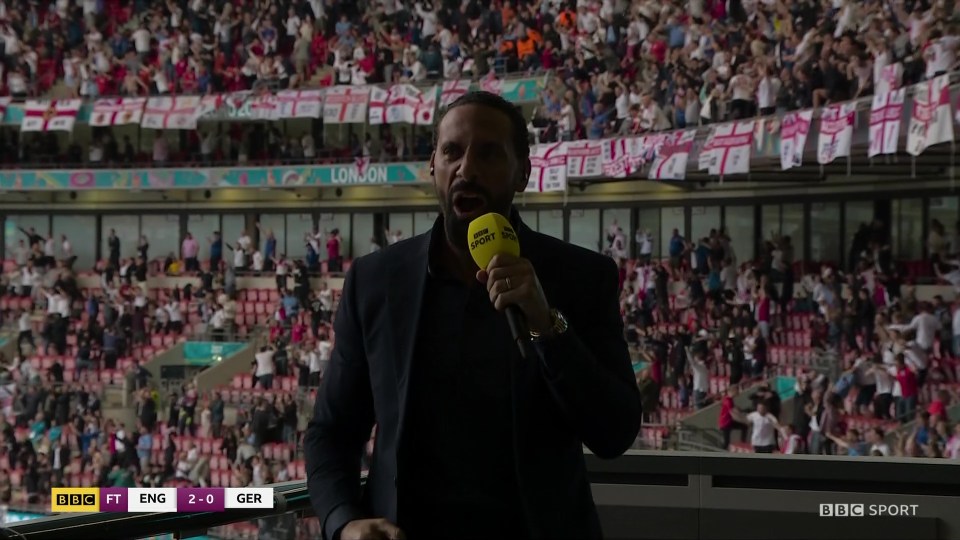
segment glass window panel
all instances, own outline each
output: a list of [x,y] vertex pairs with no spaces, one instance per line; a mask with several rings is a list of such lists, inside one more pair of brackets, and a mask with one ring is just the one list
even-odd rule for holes
[[353,213],[352,232],[352,241],[348,244],[351,248],[350,257],[358,257],[369,253],[375,240],[374,223],[374,215],[371,213]]
[[840,260],[841,244],[842,239],[840,227],[840,202],[820,202],[811,204],[811,237],[810,242],[811,246],[810,261],[832,264],[838,264]]
[[27,236],[20,229],[29,231],[31,227],[40,235],[45,237],[49,232],[49,216],[37,214],[35,215],[7,215],[5,223],[5,244],[7,252],[7,258],[14,259],[15,250],[19,244],[19,240],[23,240],[25,247],[29,249]]
[[30,215],[11,215],[7,216],[7,220],[13,223],[18,228],[17,233],[26,241],[26,237],[19,229],[29,230],[32,226],[39,235],[46,237],[50,232],[50,219],[48,214],[34,214]]
[[232,262],[233,258],[233,252],[225,246],[228,244],[235,245],[242,232],[245,228],[245,216],[242,214],[225,214],[222,218],[222,222],[223,230],[221,236],[223,244],[223,256],[225,261]]
[[541,210],[538,214],[538,232],[562,239],[564,238],[563,229],[563,211],[558,209],[556,210]]
[[261,214],[259,217],[260,233],[258,237],[260,249],[265,258],[267,255],[265,251],[268,234],[272,232],[276,240],[276,251],[273,256],[278,257],[283,253],[287,244],[286,231],[286,215],[282,214]]
[[[653,244],[652,249],[652,254],[653,258],[662,258],[660,237],[661,215],[661,209],[657,208],[652,208],[648,209],[640,209],[638,215],[638,229],[649,234]],[[636,235],[634,235],[635,250],[639,254],[639,247],[636,243]]]
[[96,261],[96,217],[91,215],[64,215],[54,214],[53,219],[53,233],[55,237],[57,253],[58,258],[63,259],[61,235],[66,235],[76,258],[74,269],[78,271],[82,271],[92,268]]
[[730,242],[736,264],[754,259],[755,253],[755,207],[751,205],[725,207],[725,213],[724,222],[726,233],[730,238]]
[[[916,199],[896,199],[892,201],[893,224],[892,231],[892,242],[893,256],[895,260],[921,260],[924,243],[922,221],[922,199]],[[848,236],[853,235],[848,230]]]
[[625,241],[624,247],[627,251],[628,256],[632,256],[636,251],[633,246],[634,242],[631,241],[633,237],[633,231],[631,231],[631,209],[627,208],[610,208],[602,210],[602,224],[607,228],[603,231],[604,237],[604,247],[610,246],[606,238],[611,233],[610,228],[615,227],[622,229]]
[[537,211],[527,210],[519,211],[522,222],[528,226],[531,230],[538,231],[538,215]]
[[669,207],[662,209],[661,214],[660,238],[661,250],[661,257],[668,257],[670,243],[675,229],[680,235],[686,237],[685,218],[685,211],[684,207]]
[[[335,229],[339,230],[341,241],[341,249],[350,243],[350,213],[324,213],[319,216],[319,230],[324,233],[324,237]],[[321,242],[320,250],[321,260],[328,260],[325,241]]]
[[709,237],[712,230],[716,230],[720,228],[721,223],[719,206],[695,206],[691,208],[691,236],[690,240],[697,244],[701,238]]
[[[945,241],[950,242],[953,238],[957,230],[958,220],[958,200],[956,196],[950,196],[948,197],[939,197],[931,198],[929,202],[929,217],[931,221],[935,219],[939,221],[944,227],[945,233]],[[958,253],[958,246],[950,246],[951,252]]]
[[[140,215],[104,215],[102,219],[101,252],[103,259],[109,258],[108,239],[112,228],[120,242],[120,259],[138,256],[137,248],[139,244],[140,226]],[[148,234],[148,240],[151,244],[147,254],[149,258],[154,259],[165,257],[167,253],[161,253],[154,247],[152,238]]]
[[[314,233],[313,214],[305,213],[299,214],[288,214],[285,216],[286,224],[285,237],[286,235],[286,251],[282,255],[294,260],[306,257],[306,235]],[[325,249],[320,249],[319,257],[326,258]]]
[[210,244],[214,232],[220,231],[220,216],[217,214],[194,214],[188,216],[187,231],[191,233],[198,242],[200,249],[198,255],[201,261],[205,261],[209,260],[210,252]]
[[771,239],[773,235],[781,233],[781,209],[780,205],[763,205],[761,209],[761,239],[764,241]]
[[414,213],[414,217],[413,236],[430,232],[436,221],[438,214],[435,210],[430,212],[418,212]]
[[570,211],[570,224],[569,228],[570,238],[570,243],[580,246],[593,251],[599,252],[604,244],[601,240],[600,221],[600,209],[574,209]]
[[790,238],[795,261],[800,261],[804,260],[804,208],[802,204],[786,204],[782,206],[781,236]]
[[146,235],[150,245],[150,256],[154,258],[165,258],[172,253],[175,259],[180,257],[180,246],[182,238],[180,237],[179,216],[175,214],[148,214],[142,216],[142,234]]
[[[852,239],[862,225],[870,225],[874,218],[874,205],[873,201],[852,201],[846,203],[845,212],[844,235],[848,248],[852,248]],[[847,256],[848,262],[855,255],[848,251]]]
[[[388,213],[389,232],[395,234],[400,234],[401,239],[409,238],[413,229],[413,213]],[[387,234],[388,241],[392,234]]]

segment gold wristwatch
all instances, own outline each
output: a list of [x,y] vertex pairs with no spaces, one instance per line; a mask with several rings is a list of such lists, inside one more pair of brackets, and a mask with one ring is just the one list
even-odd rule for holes
[[564,315],[559,311],[555,309],[551,309],[550,314],[552,325],[550,329],[545,333],[542,334],[531,330],[529,333],[531,340],[536,341],[557,336],[567,331],[569,325]]

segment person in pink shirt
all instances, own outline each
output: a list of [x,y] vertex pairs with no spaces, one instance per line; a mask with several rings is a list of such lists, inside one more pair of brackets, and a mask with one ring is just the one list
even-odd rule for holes
[[298,320],[293,326],[291,332],[291,343],[297,344],[303,341],[307,326],[303,322]]
[[761,334],[765,340],[769,340],[770,328],[771,304],[770,299],[765,288],[760,286],[755,314]]
[[190,232],[187,232],[181,244],[181,256],[185,262],[185,270],[188,272],[199,272],[200,268],[198,259],[199,245],[197,241]]
[[341,242],[339,234],[339,229],[333,229],[330,233],[326,245],[328,259],[328,272],[342,272]]
[[897,417],[902,422],[909,421],[913,416],[917,406],[918,394],[918,388],[917,377],[912,367],[906,364],[903,354],[900,353],[895,356],[895,365],[889,368],[890,374],[896,378],[901,390],[901,395],[897,397],[896,406]]

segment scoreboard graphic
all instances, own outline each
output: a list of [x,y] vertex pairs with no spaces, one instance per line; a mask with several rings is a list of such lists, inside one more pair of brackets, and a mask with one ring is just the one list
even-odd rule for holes
[[55,513],[80,512],[220,512],[233,509],[273,509],[275,502],[272,488],[96,488],[52,488],[51,511]]

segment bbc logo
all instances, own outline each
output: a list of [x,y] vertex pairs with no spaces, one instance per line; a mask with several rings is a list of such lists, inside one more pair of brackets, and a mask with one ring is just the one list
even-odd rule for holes
[[92,494],[58,494],[56,497],[56,504],[60,506],[91,506],[96,504],[96,496]]
[[834,504],[824,503],[819,505],[819,513],[820,517],[863,517],[865,514],[865,505],[862,503],[836,503]]
[[99,512],[99,488],[53,488],[51,495],[51,511],[55,513],[68,512]]

